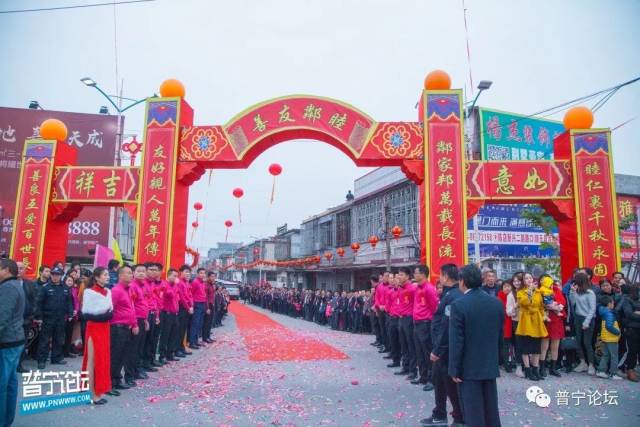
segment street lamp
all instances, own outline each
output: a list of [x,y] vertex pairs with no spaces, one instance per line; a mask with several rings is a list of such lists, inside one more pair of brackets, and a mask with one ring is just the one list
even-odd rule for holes
[[38,101],[34,100],[31,100],[28,107],[30,109],[38,109],[43,110],[43,109],[40,105]]
[[108,107],[106,106],[101,106],[99,110],[99,114],[109,114]]
[[109,102],[116,110],[120,114],[133,107],[145,101],[149,98],[144,98],[136,101],[132,103],[124,108],[120,108],[113,100],[111,96],[110,96],[99,87],[96,81],[89,77],[84,77],[79,80],[88,87],[92,87],[99,91]]
[[467,111],[465,117],[468,117],[469,115],[472,111],[480,95],[484,90],[488,90],[492,85],[492,81],[485,80],[481,80],[477,86],[478,92],[473,101],[471,105]]

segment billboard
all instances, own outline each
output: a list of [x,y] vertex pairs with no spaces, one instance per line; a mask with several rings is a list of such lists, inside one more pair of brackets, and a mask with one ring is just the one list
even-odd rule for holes
[[554,238],[545,234],[542,228],[536,226],[522,216],[522,211],[531,207],[525,205],[486,205],[481,208],[477,216],[478,225],[477,232],[474,228],[473,219],[469,220],[468,227],[468,252],[471,259],[475,253],[474,244],[479,240],[480,258],[504,258],[547,257],[552,255],[550,249],[540,250],[540,244],[544,242],[550,243]]
[[[117,116],[61,112],[53,111],[0,107],[0,183],[0,206],[2,206],[0,241],[0,252],[8,252],[10,243],[23,146],[26,139],[39,136],[39,124],[46,119],[55,118],[64,122],[68,130],[68,144],[78,150],[78,165],[91,166],[114,165],[116,157],[117,125]],[[93,243],[109,246],[111,207],[92,207],[84,209],[78,217],[69,224],[69,237],[67,255],[74,257],[88,257],[87,247]]]
[[558,135],[564,132],[564,125],[560,122],[548,120],[483,108],[478,108],[479,130],[479,138],[482,160],[553,160],[553,139]]

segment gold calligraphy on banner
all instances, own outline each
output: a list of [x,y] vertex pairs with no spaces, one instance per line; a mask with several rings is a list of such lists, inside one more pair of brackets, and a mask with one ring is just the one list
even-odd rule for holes
[[515,189],[515,186],[512,185],[511,182],[512,175],[506,165],[502,165],[498,172],[498,175],[491,180],[494,181],[498,184],[497,193],[500,194],[511,195]]
[[527,190],[539,191],[543,191],[547,189],[548,183],[539,176],[537,169],[533,166],[528,173],[527,178],[524,184],[524,188]]

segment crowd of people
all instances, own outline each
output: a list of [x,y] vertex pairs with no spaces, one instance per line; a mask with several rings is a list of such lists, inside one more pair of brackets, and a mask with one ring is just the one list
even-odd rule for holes
[[17,372],[26,372],[23,363],[28,356],[37,360],[37,369],[44,369],[49,361],[52,365],[66,365],[66,358],[83,357],[82,370],[87,372],[92,404],[106,404],[105,394],[118,397],[122,391],[138,386],[136,381],[147,379],[149,374],[192,354],[192,350],[198,350],[214,342],[212,329],[221,325],[230,300],[227,290],[216,282],[216,273],[198,267],[193,277],[191,267],[184,265],[177,269],[169,268],[163,280],[163,265],[156,263],[123,265],[112,259],[107,268],[97,267],[92,272],[75,264],[65,271],[61,262],[52,267],[44,265],[39,268],[36,281],[24,279],[24,266],[9,259],[0,259],[0,361],[2,373],[0,412],[0,425],[10,425],[14,418],[17,395]]
[[[370,278],[370,289],[347,292],[275,288],[265,283],[244,286],[241,290],[242,299],[269,310],[352,333],[374,333],[376,338],[372,344],[389,361],[388,368],[401,368],[394,374],[405,376],[412,384],[421,385],[425,391],[435,390],[435,407],[431,417],[421,421],[423,425],[447,425],[446,401],[448,397],[453,408],[454,425],[476,425],[482,417],[470,420],[466,414],[486,414],[485,425],[497,425],[497,398],[491,386],[486,390],[489,412],[476,408],[478,389],[469,388],[470,379],[489,380],[498,376],[498,366],[505,372],[532,381],[542,381],[550,375],[557,377],[573,372],[584,373],[605,379],[639,381],[636,370],[640,347],[640,303],[637,284],[627,284],[622,272],[615,272],[610,279],[603,279],[594,285],[592,269],[576,268],[571,279],[563,285],[546,274],[535,277],[527,272],[518,272],[506,281],[498,280],[494,270],[477,271],[478,283],[470,283],[474,275],[467,271],[465,277],[455,264],[441,266],[436,285],[428,281],[429,269],[423,266],[417,267],[413,272],[403,267],[395,273],[385,272]],[[493,349],[488,338],[491,319],[483,319],[476,334],[466,337],[476,355],[475,360],[467,361],[466,371],[460,367],[460,351],[452,350],[452,343],[460,340],[460,324],[453,326],[452,308],[455,301],[472,288],[477,288],[500,304],[501,317],[499,343]],[[467,384],[466,390],[459,381],[460,374]],[[483,299],[482,306],[486,310],[488,303]],[[495,367],[490,363],[495,352]],[[453,364],[451,355],[458,361]]]

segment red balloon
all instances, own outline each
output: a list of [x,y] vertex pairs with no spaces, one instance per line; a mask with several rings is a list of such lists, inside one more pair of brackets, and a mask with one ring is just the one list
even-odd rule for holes
[[239,198],[237,199],[241,198],[244,194],[244,192],[242,188],[235,188],[232,193],[234,197]]
[[193,206],[196,211],[198,211],[202,209],[203,207],[202,203],[198,202],[195,202]]
[[231,220],[226,220],[225,223],[224,223],[227,228],[228,228],[232,227],[233,223]]
[[269,166],[269,173],[274,176],[280,175],[282,173],[282,169],[281,165],[277,163],[274,163]]
[[199,224],[197,221],[193,221],[195,222],[192,222],[192,227],[194,228],[198,228]]

